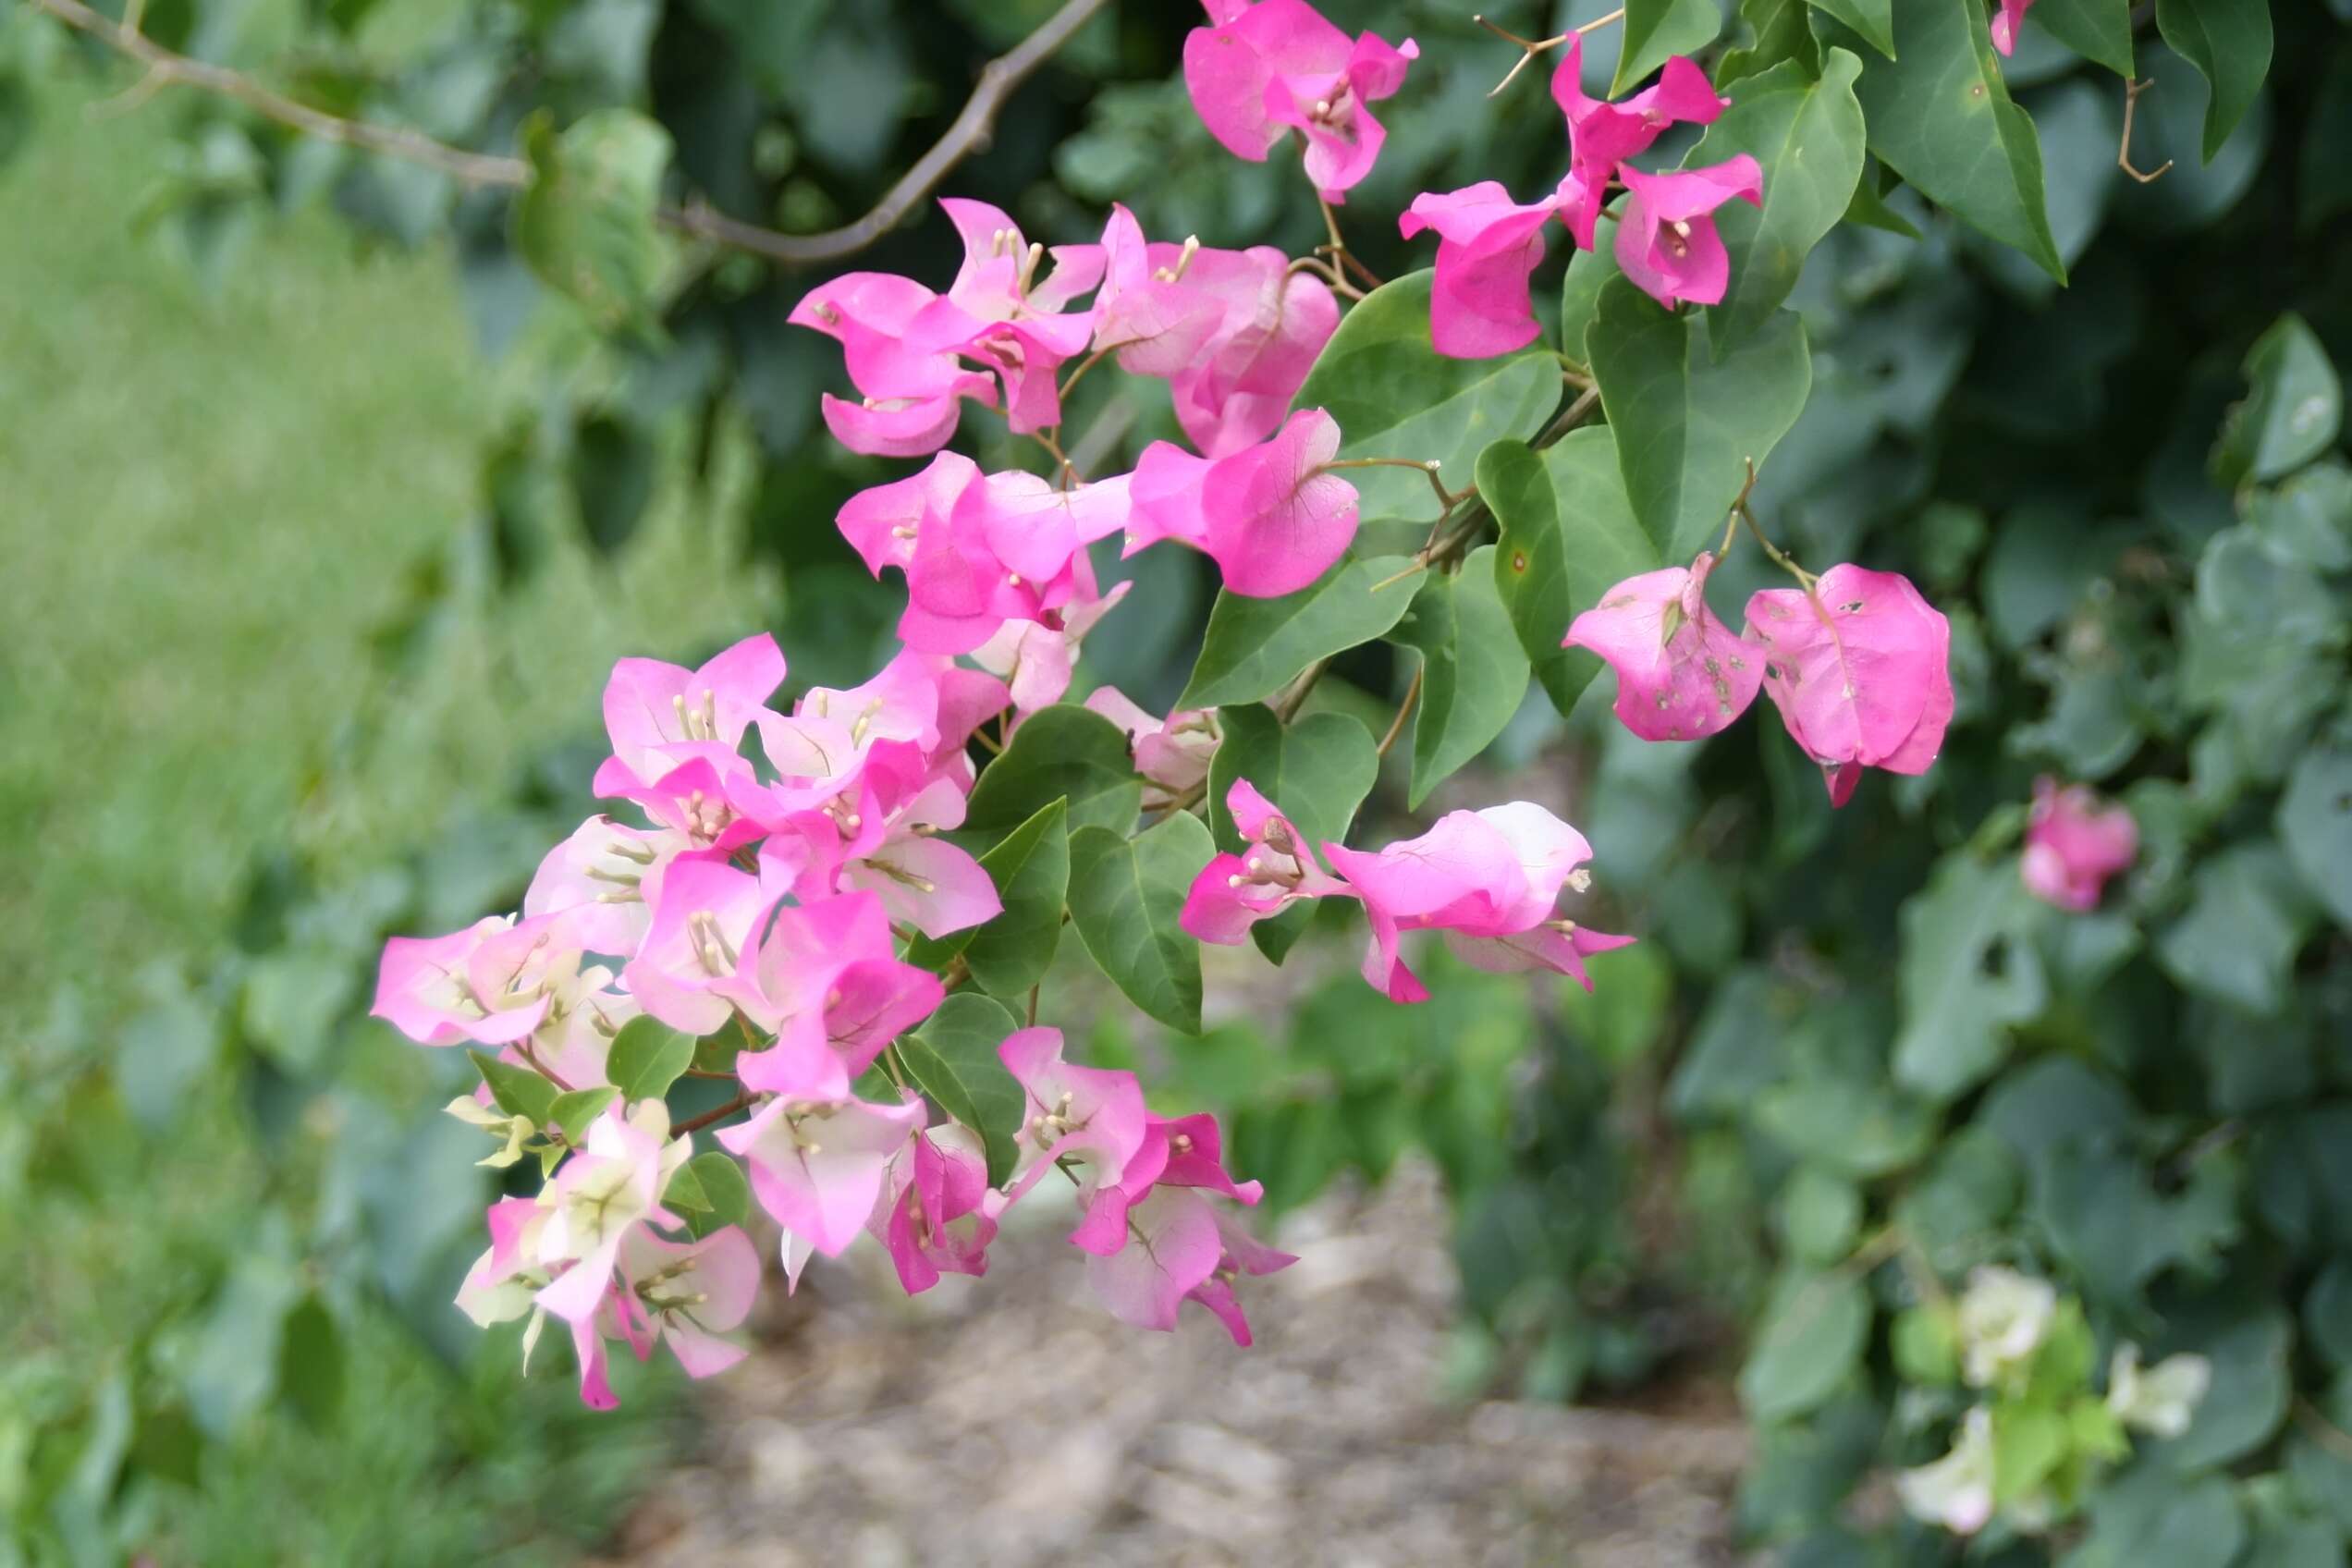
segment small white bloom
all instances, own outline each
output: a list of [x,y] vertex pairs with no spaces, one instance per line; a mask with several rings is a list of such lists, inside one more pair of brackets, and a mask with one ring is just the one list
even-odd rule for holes
[[1964,1376],[1972,1386],[1990,1387],[2006,1371],[2026,1362],[2040,1345],[2052,1326],[2058,1298],[2051,1283],[2001,1267],[1981,1267],[1972,1271],[1957,1309],[1957,1329],[1962,1350]]
[[2174,1355],[2142,1371],[2138,1345],[2126,1342],[2117,1349],[2111,1366],[2107,1406],[2124,1424],[2161,1438],[2177,1437],[2187,1429],[2195,1408],[2210,1387],[2212,1370],[2207,1357],[2187,1354]]
[[1972,1535],[1989,1523],[1993,1512],[1994,1453],[1990,1413],[1983,1405],[1969,1409],[1953,1450],[1942,1459],[1918,1468],[1898,1472],[1894,1483],[1904,1508],[1914,1517],[1962,1535]]

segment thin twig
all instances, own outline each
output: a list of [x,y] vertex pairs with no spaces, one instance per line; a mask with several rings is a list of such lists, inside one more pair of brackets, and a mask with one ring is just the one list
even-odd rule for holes
[[[815,235],[787,235],[726,216],[701,201],[656,209],[656,216],[667,227],[792,266],[840,260],[877,241],[906,216],[962,159],[987,145],[997,116],[1012,91],[1107,4],[1109,0],[1068,0],[1061,9],[1014,49],[983,67],[973,93],[946,132],[865,214],[847,226]],[[517,190],[528,187],[533,171],[523,158],[457,149],[411,129],[333,116],[284,95],[238,72],[177,54],[137,31],[141,7],[134,3],[119,24],[78,0],[30,0],[31,5],[148,67],[139,92],[180,84],[235,100],[266,118],[318,139],[433,168],[472,189]]]
[[1427,667],[1425,663],[1416,668],[1392,721],[1378,746],[1377,754],[1384,758],[1401,736],[1421,693]]
[[1427,478],[1439,502],[1442,515],[1475,493],[1475,486],[1459,494],[1448,490],[1441,481],[1441,464],[1434,459],[1426,460],[1384,457],[1333,459],[1317,465],[1317,472],[1359,469],[1393,467],[1419,472]]
[[1565,410],[1529,445],[1538,450],[1555,444],[1571,430],[1583,423],[1600,403],[1599,386],[1587,384]]
[[676,1124],[671,1130],[672,1136],[680,1136],[704,1128],[749,1108],[762,1096],[752,1092],[746,1091],[725,1104]]
[[1541,40],[1528,40],[1508,31],[1479,15],[1474,15],[1472,22],[1523,49],[1522,55],[1502,80],[1488,95],[1489,99],[1501,93],[1531,62],[1540,55],[1574,38],[1592,32],[1623,19],[1625,14],[1623,7],[1551,38]]
[[2117,164],[2122,170],[2141,185],[2151,183],[2174,166],[2174,160],[2169,160],[2152,171],[2142,173],[2131,161],[2130,152],[2137,98],[2154,84],[2151,79],[2125,82],[2125,100]]
[[1327,669],[1330,660],[1327,658],[1317,660],[1304,671],[1291,690],[1275,705],[1273,711],[1282,723],[1287,724],[1295,717]]

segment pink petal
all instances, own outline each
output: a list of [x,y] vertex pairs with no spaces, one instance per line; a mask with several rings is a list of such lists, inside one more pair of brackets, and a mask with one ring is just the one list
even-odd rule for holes
[[1954,706],[1948,665],[1949,624],[1903,576],[1843,564],[1821,575],[1810,593],[1800,589],[1758,591],[1748,603],[1748,632],[1765,653],[1764,684],[1794,738],[1816,760],[1837,770],[1830,781],[1833,801],[1854,787],[1846,764],[1913,774],[1926,771],[1938,754]]
[[1294,592],[1316,581],[1344,553],[1358,527],[1357,492],[1344,480],[1321,469],[1336,453],[1341,437],[1338,426],[1323,410],[1300,410],[1269,442],[1219,460],[1203,480],[1202,507],[1208,522],[1204,548],[1219,564],[1228,589],[1247,596],[1272,597]]
[[1715,560],[1710,553],[1700,553],[1690,569],[1674,568],[1641,574],[1617,584],[1573,622],[1562,645],[1584,647],[1602,656],[1616,673],[1619,685],[1614,712],[1633,733],[1652,741],[1697,739],[1723,729],[1753,702],[1763,674],[1753,649],[1714,617],[1704,598],[1704,582]]
[[1134,1327],[1172,1331],[1184,1296],[1214,1273],[1223,1249],[1215,1217],[1205,1199],[1186,1190],[1161,1187],[1126,1211],[1126,1218],[1136,1232],[1120,1251],[1110,1256],[1089,1256],[1087,1280],[1112,1315]]

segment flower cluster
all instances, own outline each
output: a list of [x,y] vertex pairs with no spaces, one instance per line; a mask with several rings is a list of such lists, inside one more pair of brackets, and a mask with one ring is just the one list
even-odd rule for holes
[[2103,1398],[2087,1386],[2095,1351],[2077,1304],[2063,1300],[2050,1282],[2003,1267],[1975,1269],[1959,1299],[1912,1320],[1919,1329],[1911,1342],[1931,1345],[1928,1359],[1942,1359],[1980,1399],[1964,1411],[1954,1444],[1942,1459],[1897,1474],[1894,1487],[1906,1513],[1958,1534],[1974,1535],[1999,1515],[2019,1531],[2044,1532],[2076,1504],[2092,1473],[2130,1453],[2130,1431],[2168,1439],[2186,1432],[2212,1378],[2207,1358],[2184,1353],[2143,1369],[2138,1345],[2121,1342],[2112,1354]]
[[[1071,1174],[1086,1208],[1074,1240],[1111,1310],[1143,1326],[1172,1329],[1181,1300],[1200,1300],[1247,1342],[1235,1280],[1290,1261],[1244,1237],[1209,1195],[1253,1205],[1258,1191],[1224,1171],[1213,1119],[1149,1117],[1133,1075],[1063,1064],[1054,1031],[1024,1030],[1002,1043],[1002,1065],[1025,1091],[1033,1112],[1017,1135],[1026,1168],[992,1188],[976,1130],[936,1118],[894,1061],[893,1042],[928,1019],[947,994],[941,975],[907,960],[907,944],[976,927],[1000,913],[998,892],[974,856],[941,835],[961,826],[975,773],[966,744],[979,725],[1017,705],[1013,686],[940,655],[908,650],[861,689],[806,691],[788,712],[767,705],[787,670],[774,640],[760,635],[693,669],[637,658],[618,665],[604,696],[610,755],[595,774],[598,792],[637,807],[644,827],[594,816],[544,859],[517,917],[491,918],[444,937],[394,939],[386,947],[374,1011],[421,1045],[484,1047],[485,1085],[452,1109],[506,1141],[490,1163],[511,1165],[533,1134],[552,1174],[535,1198],[503,1198],[489,1210],[490,1246],[470,1275],[459,1305],[484,1323],[551,1314],[571,1328],[586,1401],[608,1403],[605,1343],[619,1338],[642,1359],[665,1338],[690,1374],[720,1370],[741,1354],[719,1336],[745,1320],[760,1269],[749,1240],[732,1224],[691,1239],[674,1185],[692,1154],[691,1123],[673,1131],[665,1095],[684,1060],[655,1085],[619,1081],[618,1040],[641,1015],[690,1037],[741,1093],[721,1113],[751,1112],[715,1134],[782,1236],[787,1272],[873,1234],[913,1292],[949,1272],[980,1274],[1002,1214],[1048,1172]],[[1177,789],[1205,769],[1200,715],[1163,723],[1132,712],[1145,770]],[[582,1127],[492,1109],[498,1068],[534,1076],[563,1095],[594,1096]]]
[[1954,706],[1949,668],[1950,624],[1904,576],[1842,564],[1794,589],[1758,590],[1748,602],[1745,635],[1733,634],[1709,610],[1703,589],[1716,557],[1702,551],[1688,568],[1670,568],[1623,580],[1572,622],[1563,645],[1595,652],[1613,668],[1619,682],[1614,712],[1629,729],[1648,740],[1692,740],[1713,734],[1732,723],[1762,690],[1770,696],[1792,737],[1821,767],[1832,804],[1847,802],[1865,766],[1905,774],[1923,774],[1938,755]]
[[1371,935],[1362,971],[1367,982],[1395,1002],[1422,1002],[1430,994],[1403,959],[1400,941],[1407,931],[1442,930],[1457,955],[1476,968],[1505,973],[1543,968],[1571,976],[1591,989],[1583,958],[1627,945],[1635,938],[1593,931],[1554,913],[1562,888],[1587,889],[1590,846],[1580,833],[1538,805],[1525,802],[1446,815],[1428,833],[1368,852],[1325,841],[1318,862],[1316,849],[1249,781],[1240,779],[1229,791],[1228,807],[1248,850],[1214,858],[1192,885],[1182,918],[1182,929],[1207,943],[1238,944],[1251,926],[1301,900],[1340,896],[1361,902]]
[[1546,224],[1556,215],[1579,249],[1592,251],[1612,182],[1626,193],[1618,219],[1614,254],[1624,275],[1662,304],[1721,302],[1728,284],[1729,262],[1711,214],[1733,198],[1761,205],[1761,167],[1745,153],[1715,165],[1669,173],[1645,173],[1626,161],[1648,149],[1672,124],[1711,124],[1728,105],[1692,61],[1680,55],[1667,61],[1657,84],[1617,103],[1589,98],[1582,89],[1581,37],[1572,36],[1554,73],[1550,92],[1566,120],[1570,168],[1552,192],[1530,203],[1515,203],[1505,188],[1494,180],[1417,197],[1399,224],[1406,239],[1432,230],[1439,236],[1431,308],[1432,343],[1439,354],[1481,359],[1522,348],[1539,335],[1529,301],[1529,276],[1544,257]]
[[[790,690],[778,643],[756,635],[694,668],[624,658],[603,693],[608,754],[593,787],[635,817],[594,816],[547,853],[515,914],[386,945],[374,1011],[423,1046],[472,1047],[484,1084],[449,1109],[498,1143],[484,1164],[508,1170],[535,1154],[546,1180],[534,1195],[499,1198],[459,1304],[480,1323],[554,1317],[570,1328],[586,1401],[610,1403],[609,1341],[645,1358],[661,1341],[694,1377],[731,1364],[762,1274],[749,1200],[773,1226],[787,1278],[871,1236],[911,1293],[985,1269],[1007,1212],[1048,1179],[1069,1182],[1081,1217],[1069,1237],[1108,1309],[1135,1326],[1168,1330],[1193,1301],[1248,1344],[1242,1283],[1291,1263],[1238,1225],[1261,1191],[1228,1171],[1213,1117],[1155,1115],[1133,1074],[1071,1062],[1027,976],[1029,1027],[986,996],[974,934],[1006,913],[1006,897],[962,828],[986,769],[1077,683],[1081,644],[1128,589],[1098,581],[1096,545],[1180,544],[1214,560],[1230,594],[1273,598],[1308,588],[1346,555],[1357,531],[1357,493],[1340,471],[1382,462],[1438,474],[1418,457],[1349,459],[1329,411],[1291,406],[1355,289],[1339,233],[1316,259],[1147,241],[1133,214],[1114,207],[1097,243],[1044,248],[986,203],[946,199],[964,255],[945,294],[889,274],[850,274],[815,288],[790,318],[839,341],[857,399],[824,398],[827,426],[855,452],[930,460],[849,499],[835,523],[871,571],[904,579],[898,653],[863,686]],[[1566,631],[1619,669],[1618,715],[1649,739],[1692,739],[1721,729],[1764,689],[1843,802],[1863,766],[1924,770],[1952,713],[1945,623],[1902,578],[1847,566],[1752,598],[1745,637],[1712,619],[1709,556],[1622,583]],[[1315,842],[1244,777],[1224,798],[1243,850],[1207,859],[1181,903],[1164,880],[1160,922],[1220,945],[1303,900],[1350,900],[1368,926],[1364,977],[1396,1003],[1428,998],[1403,950],[1411,933],[1439,931],[1466,963],[1492,971],[1551,970],[1590,986],[1586,960],[1630,942],[1559,913],[1563,892],[1589,889],[1587,840],[1548,810],[1524,802],[1447,815],[1423,834],[1371,851]],[[1435,333],[1443,351],[1493,353],[1527,340],[1526,277],[1554,213],[1588,247],[1611,184],[1628,190],[1618,241],[1625,271],[1664,299],[1721,297],[1722,255],[1705,214],[1758,188],[1752,161],[1653,178],[1623,166],[1672,123],[1710,121],[1723,105],[1686,59],[1621,104],[1585,99],[1572,46],[1553,87],[1570,125],[1571,171],[1550,203],[1521,209],[1488,187],[1420,200],[1411,218],[1440,232]],[[1186,79],[1213,132],[1250,158],[1296,130],[1319,202],[1335,202],[1370,168],[1383,135],[1368,106],[1398,91],[1415,47],[1343,35],[1301,0],[1216,0],[1186,47]],[[1065,393],[1101,361],[1167,383],[1187,446],[1155,441],[1126,473],[1087,482],[1058,441]],[[1200,808],[1227,728],[1213,708],[1158,715],[1106,688],[1084,705],[1126,738],[1139,806],[1158,819]],[[990,472],[945,448],[969,402],[994,409],[1053,459],[1053,475]]]

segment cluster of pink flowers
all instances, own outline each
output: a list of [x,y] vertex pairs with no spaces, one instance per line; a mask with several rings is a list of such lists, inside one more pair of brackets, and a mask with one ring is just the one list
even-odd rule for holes
[[1397,1003],[1423,1002],[1430,994],[1401,956],[1401,939],[1407,931],[1443,931],[1457,956],[1483,971],[1509,973],[1542,968],[1568,975],[1591,989],[1583,958],[1630,944],[1635,938],[1590,930],[1554,913],[1563,888],[1588,888],[1590,847],[1579,832],[1540,806],[1525,802],[1447,815],[1427,834],[1369,852],[1326,841],[1319,847],[1329,871],[1303,835],[1247,780],[1237,780],[1227,799],[1237,829],[1250,846],[1244,853],[1216,856],[1193,883],[1182,918],[1182,929],[1206,943],[1238,944],[1256,922],[1280,913],[1299,900],[1341,896],[1361,902],[1371,932],[1362,973],[1368,983]]
[[1763,689],[1774,702],[1792,737],[1822,768],[1832,804],[1844,805],[1867,766],[1907,775],[1924,773],[1939,754],[1954,705],[1949,669],[1950,624],[1904,576],[1842,564],[1794,589],[1758,590],[1747,605],[1746,635],[1734,634],[1711,613],[1703,591],[1715,557],[1702,551],[1689,566],[1640,574],[1618,583],[1572,623],[1562,645],[1591,650],[1612,667],[1619,682],[1614,712],[1631,731],[1648,740],[1694,740],[1731,725]]
[[1432,229],[1439,235],[1431,312],[1432,342],[1439,352],[1457,358],[1483,358],[1524,348],[1540,333],[1529,302],[1529,276],[1544,257],[1547,223],[1557,215],[1579,249],[1591,251],[1612,181],[1627,192],[1618,221],[1614,253],[1624,275],[1662,304],[1721,302],[1728,285],[1729,260],[1711,214],[1728,200],[1761,204],[1761,170],[1746,153],[1706,167],[1650,175],[1626,162],[1646,150],[1672,124],[1711,124],[1728,105],[1692,61],[1678,55],[1667,62],[1657,83],[1618,104],[1588,97],[1581,87],[1581,38],[1572,38],[1554,73],[1550,91],[1567,123],[1569,170],[1552,192],[1530,203],[1517,202],[1494,180],[1417,197],[1399,225],[1406,239]]
[[[477,1047],[486,1083],[450,1111],[504,1141],[493,1167],[536,1153],[548,1178],[535,1196],[500,1198],[459,1304],[481,1323],[556,1317],[571,1331],[584,1400],[608,1405],[607,1345],[618,1339],[642,1360],[661,1341],[697,1378],[733,1363],[763,1268],[741,1228],[688,1223],[714,1207],[698,1168],[747,1187],[778,1231],[786,1275],[873,1236],[911,1293],[985,1269],[1006,1212],[1051,1175],[1072,1182],[1082,1217],[1070,1236],[1109,1310],[1138,1327],[1170,1329],[1191,1300],[1249,1343],[1240,1283],[1292,1263],[1237,1225],[1260,1188],[1228,1172],[1213,1117],[1153,1115],[1133,1075],[1065,1061],[1059,1030],[1011,1028],[997,1055],[1024,1104],[1017,1132],[961,1124],[911,1086],[900,1046],[968,975],[913,962],[917,943],[971,932],[1004,912],[988,870],[956,841],[986,752],[1071,692],[1081,642],[1127,589],[1098,583],[1091,546],[1120,534],[1128,554],[1170,540],[1212,557],[1232,594],[1280,596],[1314,582],[1348,551],[1358,520],[1329,414],[1289,406],[1338,322],[1341,264],[1146,240],[1132,214],[1114,207],[1098,245],[1035,246],[994,206],[947,200],[965,256],[947,293],[882,273],[842,276],[812,290],[790,319],[839,340],[858,400],[825,397],[827,427],[856,452],[932,460],[850,499],[836,523],[871,571],[904,577],[900,652],[865,684],[775,702],[788,671],[774,640],[753,636],[694,668],[625,658],[603,694],[609,753],[593,784],[643,820],[594,816],[546,854],[518,911],[447,935],[387,942],[373,1011],[421,1045]],[[1691,566],[1629,579],[1568,631],[1619,670],[1618,715],[1644,737],[1689,740],[1720,729],[1765,689],[1842,803],[1865,766],[1917,773],[1934,758],[1952,710],[1945,623],[1902,578],[1849,566],[1751,600],[1745,638],[1709,615],[1704,553]],[[1588,889],[1590,846],[1569,824],[1526,802],[1447,815],[1425,834],[1373,851],[1311,843],[1246,779],[1226,797],[1245,850],[1214,857],[1192,883],[1179,924],[1199,941],[1230,944],[1302,899],[1354,900],[1370,928],[1364,977],[1395,1002],[1427,998],[1403,949],[1410,933],[1440,931],[1466,962],[1493,971],[1552,970],[1590,986],[1586,959],[1630,942],[1559,913],[1562,895]],[[1618,239],[1625,271],[1663,300],[1721,297],[1723,257],[1706,214],[1758,189],[1752,160],[1654,178],[1623,166],[1672,122],[1711,120],[1723,105],[1686,59],[1623,104],[1585,99],[1572,47],[1553,88],[1570,123],[1571,173],[1550,202],[1520,209],[1491,185],[1419,201],[1407,223],[1439,229],[1437,346],[1450,353],[1498,353],[1533,337],[1525,281],[1554,213],[1587,248],[1611,180],[1629,190]],[[1383,135],[1368,106],[1397,92],[1415,48],[1343,35],[1301,0],[1207,0],[1212,22],[1187,42],[1185,77],[1211,130],[1247,158],[1296,130],[1320,199],[1335,202],[1372,166]],[[1085,483],[1052,439],[1070,382],[1100,360],[1167,383],[1190,447],[1154,442],[1128,474]],[[1213,709],[1157,715],[1107,688],[1085,704],[1125,733],[1149,811],[1196,805],[1224,731]],[[1059,480],[982,469],[945,449],[969,400],[1044,438]],[[668,1095],[686,1051],[685,1035],[721,1104],[674,1123]],[[2095,877],[2057,805],[2040,833],[2070,878]],[[622,1039],[658,1038],[668,1073],[615,1061]]]
[[[1258,1189],[1224,1172],[1214,1120],[1151,1118],[1132,1074],[1064,1065],[1055,1031],[1024,1030],[1003,1042],[1003,1064],[1029,1095],[1025,1171],[996,1191],[973,1131],[932,1119],[919,1095],[860,1096],[856,1081],[944,999],[941,977],[902,957],[901,942],[975,927],[1001,912],[997,888],[973,856],[939,836],[961,825],[975,773],[965,746],[975,729],[1017,704],[1005,681],[942,655],[907,650],[861,689],[807,691],[787,714],[766,704],[787,670],[773,639],[760,635],[693,669],[633,658],[617,666],[603,703],[612,753],[596,773],[598,792],[638,807],[646,827],[594,816],[544,859],[517,917],[491,918],[448,936],[388,942],[373,1010],[422,1045],[475,1045],[568,1092],[609,1087],[612,1041],[641,1012],[690,1035],[740,1038],[730,1072],[752,1115],[715,1135],[748,1166],[750,1188],[782,1232],[788,1273],[868,1233],[883,1243],[910,1292],[949,1272],[980,1274],[1002,1213],[1050,1170],[1070,1173],[1086,1207],[1075,1242],[1111,1310],[1145,1327],[1172,1328],[1182,1299],[1200,1300],[1247,1342],[1233,1280],[1290,1261],[1243,1236],[1208,1194],[1253,1205]],[[481,1322],[548,1313],[570,1326],[588,1403],[608,1403],[604,1344],[619,1338],[641,1358],[665,1339],[690,1374],[720,1370],[741,1353],[720,1337],[747,1316],[760,1268],[748,1239],[731,1226],[692,1242],[663,1236],[684,1224],[664,1197],[692,1151],[660,1098],[611,1101],[576,1141],[494,1115],[486,1084],[464,1111],[505,1136],[545,1134],[557,1166],[536,1198],[503,1198],[489,1210],[490,1241],[459,1301]],[[1214,724],[1194,714],[1161,723],[1109,691],[1096,699],[1134,732],[1145,773],[1179,790],[1203,775]]]

